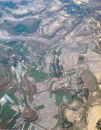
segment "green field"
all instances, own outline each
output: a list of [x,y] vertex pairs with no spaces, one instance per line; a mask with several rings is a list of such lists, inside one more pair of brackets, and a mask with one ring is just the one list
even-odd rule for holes
[[1,68],[0,71],[0,77],[4,76],[3,75],[2,71],[1,73]]
[[33,79],[37,82],[42,82],[46,80],[47,78],[48,80],[48,75],[45,73],[39,70],[37,70],[34,68],[29,72],[29,76],[35,78]]
[[68,92],[64,94],[56,93],[55,96],[56,102],[54,103],[58,106],[61,105],[59,104],[63,102],[63,97],[65,96],[68,104],[71,104],[73,101],[72,94]]

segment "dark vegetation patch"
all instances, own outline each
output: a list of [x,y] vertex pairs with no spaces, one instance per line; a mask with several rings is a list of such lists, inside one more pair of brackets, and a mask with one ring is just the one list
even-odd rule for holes
[[10,8],[11,9],[18,9],[17,5],[15,5],[17,4],[11,1],[4,2],[0,1],[0,6],[5,8],[6,7]]
[[27,3],[27,1],[21,1],[20,4],[22,5],[26,5]]
[[[28,20],[28,18],[24,20],[18,22],[14,21],[13,22],[8,20],[4,20],[4,23],[1,23],[0,26],[1,29],[5,29],[6,30],[10,33],[14,35],[19,35],[24,34],[28,35],[27,34],[38,32],[37,31],[39,28],[41,21],[40,19],[36,19],[30,18]],[[28,14],[25,14],[25,16],[22,15],[21,17],[24,17]],[[19,17],[21,16],[17,16]]]

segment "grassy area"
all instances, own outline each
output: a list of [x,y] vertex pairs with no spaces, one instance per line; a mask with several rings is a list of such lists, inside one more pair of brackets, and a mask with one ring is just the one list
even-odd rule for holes
[[2,13],[0,11],[0,19],[2,17]]
[[[53,84],[57,81],[52,81],[49,86],[50,91],[52,90]],[[52,98],[52,93],[50,92],[50,98]]]
[[22,24],[18,24],[18,26],[17,24],[15,28],[14,26],[14,31],[16,34],[27,33],[28,32],[28,28],[26,26]]
[[16,82],[18,82],[17,79],[16,74],[14,74],[13,78],[14,78]]
[[27,48],[25,47],[23,47],[23,51],[25,55],[28,55],[29,53]]
[[40,111],[38,110],[44,109],[44,105],[39,105],[41,106],[37,106],[36,105],[35,110]]
[[57,50],[59,51],[53,50],[52,53],[54,56],[56,55],[59,56],[61,55],[61,49]]
[[17,119],[21,116],[21,112],[19,112],[19,113],[15,115],[13,120],[9,123],[6,129],[11,129],[16,122]]
[[68,104],[71,104],[73,101],[72,95],[73,96],[72,94],[68,92],[69,93],[64,94],[56,93],[55,96],[56,102],[55,103],[58,107],[60,104],[61,103],[63,102],[63,97],[65,96]]
[[29,72],[29,76],[35,78],[33,79],[37,82],[42,82],[46,80],[47,78],[48,80],[48,75],[45,73],[39,70],[37,70],[34,68]]
[[41,20],[39,20],[37,21],[34,23],[29,25],[31,26],[29,26],[26,24],[21,23],[16,25],[13,29],[14,32],[18,35],[22,33],[26,33],[26,34],[38,32],[36,31],[38,30],[40,26]]
[[0,69],[0,77],[4,76],[3,75],[3,74]]
[[1,51],[3,55],[5,55],[5,51],[4,48],[0,48],[0,52]]
[[34,24],[33,24],[30,31],[34,33],[38,31],[36,30],[38,30],[40,26],[41,20],[39,20]]
[[4,95],[5,94],[0,92],[0,99],[4,96]]
[[53,84],[57,81],[52,81],[50,84],[49,88],[52,89]]
[[26,103],[24,104],[28,105],[27,99],[27,95],[25,90],[23,89],[25,88],[22,88],[23,96],[22,103]]
[[34,62],[33,61],[31,65],[35,67],[36,68],[37,68],[37,64]]
[[24,130],[28,130],[29,126],[30,126],[30,122],[26,122],[24,128]]
[[54,119],[58,119],[59,118],[59,114],[55,114],[57,115],[53,116]]
[[14,116],[16,112],[12,109],[11,108],[8,102],[7,104],[6,102],[5,106],[4,104],[1,110],[2,114],[1,117],[3,122],[5,122],[9,120],[10,118]]
[[51,63],[49,69],[52,77],[57,77],[58,78],[62,77],[62,72],[63,68],[62,64],[60,67],[59,63],[59,59],[57,58],[58,59],[54,59],[53,63]]
[[0,5],[4,8],[17,9],[18,8],[16,4],[14,2],[10,1],[0,1]]
[[8,69],[9,75],[9,79],[11,82],[12,78],[12,73],[10,69],[11,68]]
[[55,96],[56,102],[55,103],[58,107],[62,101],[63,97],[64,96],[58,93],[56,93]]

